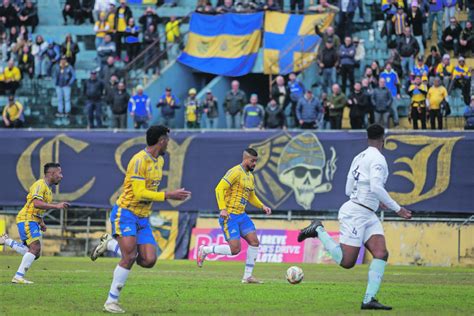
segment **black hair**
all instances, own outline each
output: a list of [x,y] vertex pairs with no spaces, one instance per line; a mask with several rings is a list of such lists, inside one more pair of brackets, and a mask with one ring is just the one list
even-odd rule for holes
[[258,157],[258,154],[256,150],[252,148],[248,148],[244,150],[244,152],[253,157]]
[[385,132],[383,127],[381,125],[377,124],[372,124],[374,125],[370,125],[367,129],[367,133],[368,139],[372,140],[376,140],[381,138],[383,137]]
[[45,174],[50,170],[48,169],[57,168],[61,167],[59,163],[51,162],[44,164],[44,174]]
[[170,131],[168,127],[161,125],[157,125],[159,126],[152,126],[147,130],[146,135],[146,141],[148,146],[152,146],[157,144],[161,137],[166,136],[167,136]]

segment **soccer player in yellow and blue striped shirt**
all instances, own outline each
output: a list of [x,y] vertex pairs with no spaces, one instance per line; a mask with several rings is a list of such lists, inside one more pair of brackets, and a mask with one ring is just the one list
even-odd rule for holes
[[98,246],[93,249],[90,259],[95,260],[107,250],[113,251],[122,258],[113,272],[113,280],[107,300],[104,306],[104,311],[112,313],[125,313],[118,303],[120,292],[126,281],[131,268],[135,262],[145,268],[152,268],[157,261],[156,244],[149,222],[149,217],[152,211],[152,202],[162,202],[167,199],[182,200],[189,198],[191,193],[182,189],[169,192],[157,192],[162,178],[164,161],[163,156],[166,152],[169,140],[169,129],[164,126],[151,126],[146,133],[147,147],[133,156],[128,165],[123,186],[123,190],[112,210],[110,219],[112,226],[112,234],[114,239],[107,234],[103,235]]
[[197,260],[198,267],[202,267],[204,260],[208,254],[235,255],[239,253],[241,249],[240,238],[245,239],[248,244],[247,256],[244,275],[241,283],[263,283],[252,276],[253,270],[258,253],[259,241],[256,233],[256,229],[252,221],[245,211],[246,205],[249,203],[255,207],[264,211],[267,215],[271,214],[271,209],[263,204],[255,194],[255,188],[254,177],[252,173],[255,168],[258,158],[258,153],[253,149],[249,148],[244,151],[242,163],[230,169],[220,181],[215,190],[218,205],[220,212],[219,223],[221,227],[228,245],[206,246],[200,245]]
[[52,192],[51,187],[60,183],[63,177],[61,168],[59,163],[48,163],[44,165],[44,178],[38,180],[30,187],[26,203],[17,216],[16,221],[22,243],[17,242],[13,240],[6,234],[0,236],[0,243],[8,246],[23,256],[22,261],[15,275],[12,280],[12,283],[23,284],[32,284],[33,282],[26,280],[24,277],[34,260],[39,258],[41,251],[41,242],[40,244],[41,231],[45,232],[47,228],[43,219],[43,215],[47,209],[61,209],[69,207],[69,203],[65,202],[57,203],[52,203]]

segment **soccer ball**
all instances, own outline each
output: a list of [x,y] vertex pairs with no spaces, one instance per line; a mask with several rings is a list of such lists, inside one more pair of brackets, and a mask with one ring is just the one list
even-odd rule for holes
[[299,267],[295,266],[291,266],[286,272],[286,277],[287,281],[291,284],[296,284],[300,283],[303,279],[304,278],[304,274],[303,270]]

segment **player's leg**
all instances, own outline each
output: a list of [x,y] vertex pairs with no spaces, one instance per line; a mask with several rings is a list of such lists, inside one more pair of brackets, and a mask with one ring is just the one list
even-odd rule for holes
[[28,250],[23,256],[22,260],[18,269],[15,275],[12,280],[12,283],[21,284],[32,284],[33,282],[26,280],[24,277],[26,273],[31,266],[35,259],[39,258],[41,251],[41,244],[39,240],[41,236],[40,228],[37,222],[22,222],[17,224],[21,240],[28,246]]
[[131,269],[136,259],[138,251],[137,248],[137,219],[135,215],[128,210],[115,206],[113,207],[110,220],[112,225],[112,232],[118,243],[122,255],[120,261],[114,270],[113,279],[107,300],[104,305],[104,310],[113,313],[125,313],[118,303],[120,293],[125,284]]
[[0,236],[0,245],[4,245],[9,247],[18,253],[22,255],[26,254],[28,251],[29,250],[27,246],[20,242],[18,242],[10,238],[7,234],[4,234]]
[[264,282],[262,282],[253,277],[253,271],[256,261],[258,254],[259,246],[259,242],[258,237],[256,233],[256,228],[253,222],[248,215],[245,213],[240,216],[239,221],[239,228],[241,235],[246,241],[248,243],[247,256],[245,265],[244,274],[242,280],[243,283],[251,283],[260,284]]
[[375,298],[376,295],[380,287],[383,277],[388,257],[388,253],[383,230],[383,226],[375,214],[373,214],[371,222],[367,226],[365,233],[365,246],[373,256],[373,259],[369,267],[368,278],[368,283],[365,296],[361,308],[364,309],[379,309],[388,310],[393,309],[389,306],[385,306],[379,303]]
[[237,215],[231,214],[226,218],[219,218],[219,223],[224,234],[225,239],[228,243],[227,245],[223,245],[205,246],[203,245],[199,246],[197,257],[197,266],[201,268],[208,254],[229,255],[235,255],[239,253],[241,249],[240,238],[240,234],[239,227],[237,221]]
[[307,238],[313,238],[317,237],[322,243],[327,251],[330,253],[333,260],[344,268],[349,269],[355,265],[359,252],[364,232],[363,219],[358,219],[353,216],[352,212],[357,212],[360,207],[350,202],[346,202],[341,208],[339,212],[340,232],[340,243],[338,243],[328,234],[319,220],[315,220],[308,226],[300,231],[298,237],[298,241],[301,242]]
[[137,239],[138,249],[137,264],[144,268],[151,268],[155,265],[157,258],[156,249],[157,245],[152,232],[149,222],[149,218],[141,218],[138,224]]

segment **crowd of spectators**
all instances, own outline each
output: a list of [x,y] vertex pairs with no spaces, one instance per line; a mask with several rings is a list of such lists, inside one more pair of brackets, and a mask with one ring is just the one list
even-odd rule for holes
[[[322,38],[317,62],[321,79],[321,94],[313,95],[313,87],[306,87],[292,74],[286,79],[278,75],[270,92],[270,101],[264,106],[259,103],[259,95],[251,94],[249,99],[236,80],[223,100],[227,128],[261,129],[266,128],[341,128],[343,108],[349,107],[351,128],[361,128],[372,122],[378,122],[388,127],[391,118],[395,126],[399,125],[398,109],[403,99],[410,99],[409,119],[413,122],[413,128],[425,128],[428,119],[432,128],[442,128],[442,118],[449,110],[449,99],[452,92],[458,90],[465,104],[470,104],[472,91],[471,69],[465,67],[465,58],[474,52],[474,34],[472,28],[474,13],[474,1],[450,0],[383,0],[380,8],[385,20],[382,33],[390,50],[390,57],[382,66],[376,61],[367,66],[364,40],[353,36],[353,22],[356,11],[362,19],[364,14],[361,0],[322,0],[316,1],[290,0],[290,12],[299,14],[332,12],[337,15],[335,23],[320,34]],[[111,109],[113,127],[125,128],[127,112],[132,116],[137,128],[150,124],[152,104],[150,99],[143,97],[143,88],[131,98],[126,90],[124,71],[117,66],[118,61],[132,62],[142,49],[152,45],[156,48],[144,56],[145,64],[164,51],[169,59],[178,57],[181,41],[180,20],[175,17],[163,19],[149,6],[141,17],[135,18],[126,0],[66,0],[62,13],[66,25],[71,18],[76,25],[90,21],[93,26],[97,56],[97,67],[82,87],[89,128],[103,127],[103,103]],[[4,68],[0,73],[0,93],[12,95],[20,85],[22,78],[51,78],[56,88],[59,118],[69,117],[71,109],[71,89],[76,80],[75,65],[79,48],[72,35],[67,35],[63,43],[57,43],[38,34],[33,41],[31,34],[38,24],[37,7],[30,1],[14,1],[4,0],[0,10],[1,51]],[[218,102],[209,90],[204,100],[196,100],[196,89],[191,89],[183,104],[168,88],[156,104],[164,124],[175,127],[177,109],[184,107],[186,128],[217,127]],[[283,0],[251,1],[219,0],[214,7],[209,0],[199,0],[196,12],[218,14],[232,12],[283,11]],[[456,7],[462,10],[469,8],[469,20],[461,24],[456,19]],[[427,41],[434,38],[433,25],[436,20],[437,35],[429,55],[424,58]],[[457,64],[452,63],[450,53],[458,59]],[[356,75],[361,66],[362,77]]]

